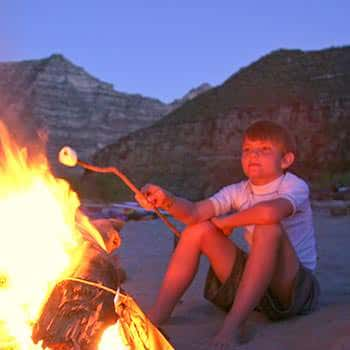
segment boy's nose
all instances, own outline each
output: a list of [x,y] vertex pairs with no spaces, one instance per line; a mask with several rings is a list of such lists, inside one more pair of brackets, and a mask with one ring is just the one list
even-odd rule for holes
[[259,157],[261,154],[261,150],[259,149],[252,149],[251,151],[250,149],[249,156],[252,157]]

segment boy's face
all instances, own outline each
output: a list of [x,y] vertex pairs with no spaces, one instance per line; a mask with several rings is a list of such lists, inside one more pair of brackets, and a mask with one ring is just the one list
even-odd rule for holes
[[245,138],[242,145],[242,149],[241,162],[244,173],[251,181],[254,185],[263,185],[272,181],[282,175],[284,170],[292,164],[286,159],[290,154],[283,155],[280,147],[268,140],[252,140]]

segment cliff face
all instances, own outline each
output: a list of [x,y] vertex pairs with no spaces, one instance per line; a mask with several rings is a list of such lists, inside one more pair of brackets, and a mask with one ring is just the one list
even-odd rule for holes
[[105,146],[134,131],[151,125],[176,108],[209,88],[208,83],[192,90],[182,98],[169,104],[162,103],[161,101],[136,94],[129,94],[116,91],[112,85],[101,81],[87,73],[84,69],[75,65],[61,55],[55,54],[46,59],[5,63],[0,63],[0,118],[6,121],[16,136],[17,140],[25,144],[38,142],[37,134],[39,130],[47,134],[47,152],[54,169],[62,173],[65,169],[57,164],[57,151],[64,145],[70,145],[76,149],[82,159],[89,160],[92,154]]
[[46,59],[9,63],[0,63],[0,114],[14,130],[31,139],[39,128],[46,130],[48,134],[48,156],[55,163],[57,151],[62,145],[69,144],[75,148],[84,159],[88,159],[91,154],[98,149],[137,129],[148,126],[158,120],[171,110],[169,106],[155,99],[147,98],[137,95],[132,95],[115,91],[112,86],[93,77],[81,68],[74,65],[61,55],[53,55]]
[[[293,170],[310,180],[314,180],[327,173],[350,169],[350,56],[350,47],[343,47],[311,52],[280,50],[266,56],[235,74],[220,86],[210,90],[191,100],[152,126],[138,131],[120,139],[117,144],[108,146],[96,154],[94,161],[99,164],[116,165],[127,173],[139,186],[150,181],[165,186],[177,194],[196,199],[209,195],[221,187],[241,178],[240,163],[240,143],[243,130],[254,121],[260,119],[270,119],[275,120],[286,126],[296,137],[299,151],[298,158]],[[93,174],[86,174],[83,181],[97,191],[101,191],[101,187]],[[124,192],[122,185],[118,187],[120,193]]]

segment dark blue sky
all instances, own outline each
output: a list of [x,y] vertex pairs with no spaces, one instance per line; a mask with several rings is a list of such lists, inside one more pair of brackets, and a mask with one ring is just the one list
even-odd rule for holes
[[98,78],[113,84],[116,90],[158,98],[167,102],[182,96],[190,89],[205,81],[213,85],[220,84],[240,68],[249,64],[273,50],[284,48],[313,50],[350,44],[350,0],[298,0],[280,1],[258,0],[232,1],[182,0],[177,1],[157,0],[140,1],[128,0],[59,0],[2,0],[0,6],[0,29],[1,33],[0,61],[21,60],[47,57],[53,53],[61,53],[74,63],[79,65]]

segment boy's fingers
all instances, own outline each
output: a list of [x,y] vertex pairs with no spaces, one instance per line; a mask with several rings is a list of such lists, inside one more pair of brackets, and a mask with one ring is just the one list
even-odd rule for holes
[[151,184],[147,184],[141,188],[141,192],[148,195],[149,194],[151,194],[157,191],[158,189],[159,191],[159,187],[155,185]]
[[155,206],[158,207],[160,206],[163,200],[163,196],[161,191],[156,191],[158,192],[151,193],[151,194],[147,196],[147,200]]
[[163,189],[160,187],[156,185],[151,184],[147,184],[141,188],[141,191],[147,199],[148,202],[152,203],[153,206],[160,207],[165,198],[165,194]]
[[146,196],[142,196],[137,194],[136,196],[135,194],[135,198],[138,203],[144,208],[148,210],[152,208],[151,204],[149,202],[145,197]]
[[221,231],[223,232],[225,236],[229,236],[232,232],[232,229],[230,228],[223,228]]
[[157,193],[152,193],[148,192],[148,194],[144,193],[143,195],[138,195],[140,194],[135,195],[135,198],[140,205],[147,210],[151,210],[155,207],[159,207],[159,205],[161,202],[159,198]]
[[232,230],[232,228],[225,227],[221,225],[220,220],[216,217],[214,217],[210,219],[211,223],[219,230],[223,232],[226,236],[231,234]]
[[219,226],[218,221],[216,217],[214,217],[210,219],[210,221],[216,228],[221,229],[220,224]]

